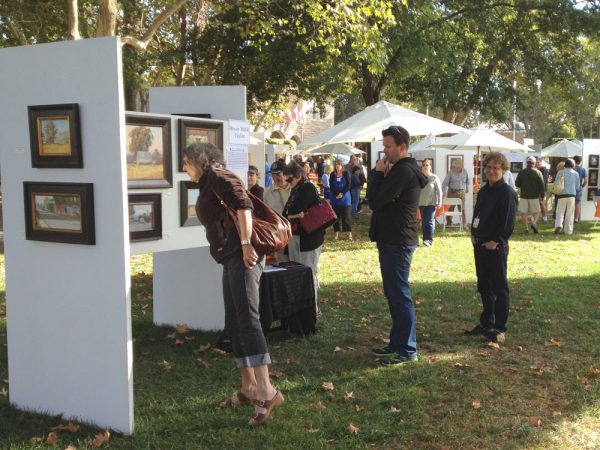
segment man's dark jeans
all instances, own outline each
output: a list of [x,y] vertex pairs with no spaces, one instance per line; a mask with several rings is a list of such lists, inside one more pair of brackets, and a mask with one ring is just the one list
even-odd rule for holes
[[480,319],[480,323],[483,328],[487,330],[495,329],[501,332],[505,332],[509,312],[510,300],[507,276],[507,270],[508,244],[499,244],[498,248],[494,250],[488,250],[479,243],[476,243],[474,249],[475,260],[477,279],[477,287],[482,299],[483,309]]
[[387,299],[392,320],[392,327],[390,331],[390,347],[400,355],[413,359],[417,357],[416,340],[416,325],[414,305],[412,300],[409,282],[409,276],[411,261],[416,245],[403,245],[382,243],[378,242],[379,257],[384,293]]

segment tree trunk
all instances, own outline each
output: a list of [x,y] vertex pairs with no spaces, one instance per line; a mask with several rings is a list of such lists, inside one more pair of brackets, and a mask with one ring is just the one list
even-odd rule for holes
[[184,8],[182,8],[179,13],[180,27],[180,54],[175,76],[177,86],[182,86],[185,75],[186,69],[186,51],[187,29],[186,12]]
[[465,106],[460,109],[456,114],[452,123],[456,125],[462,126],[462,125],[470,113],[472,109],[471,107],[467,106]]
[[265,119],[274,106],[277,100],[273,99],[268,106],[266,110],[264,110],[260,118],[257,123],[256,122],[253,132],[257,132]]
[[117,8],[117,0],[101,0],[100,4],[97,28],[96,33],[96,37],[110,36],[114,36],[116,30]]
[[454,112],[452,108],[448,107],[444,107],[443,110],[443,115],[442,120],[443,120],[450,123],[454,123],[455,112]]
[[366,62],[362,62],[362,86],[361,93],[366,106],[371,106],[379,100],[379,92],[376,92],[373,86],[373,75],[368,68],[368,64]]
[[77,40],[82,39],[79,32],[78,15],[78,0],[68,0],[68,27],[66,39],[69,40]]

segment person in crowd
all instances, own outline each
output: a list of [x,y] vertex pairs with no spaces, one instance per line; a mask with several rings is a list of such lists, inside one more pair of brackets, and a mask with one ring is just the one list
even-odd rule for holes
[[266,188],[272,185],[273,182],[272,177],[270,171],[270,166],[265,157],[265,188]]
[[326,165],[323,170],[324,172],[321,178],[321,182],[323,187],[323,197],[329,202],[331,202],[330,178],[330,176],[331,172],[332,174],[333,169],[331,165]]
[[[560,173],[563,169],[564,171],[565,161],[562,161],[557,164],[556,169],[553,180],[551,181],[554,183],[559,172]],[[552,192],[550,194],[554,196],[553,205],[553,220],[557,219],[556,218],[556,213],[558,201],[558,196]]]
[[[272,208],[279,213],[282,214],[290,194],[291,187],[287,181],[283,173],[286,165],[283,161],[279,160],[271,165],[270,170],[273,180],[273,184],[264,190],[264,201]],[[289,261],[286,248],[275,253],[275,257],[278,263]]]
[[506,170],[503,175],[503,178],[506,183],[516,191],[516,188],[514,176],[510,170]]
[[588,176],[587,171],[582,165],[582,157],[576,154],[573,158],[575,165],[574,170],[578,173],[580,180],[581,187],[576,194],[575,201],[574,222],[577,223],[579,222],[581,214],[581,203],[582,193],[588,182],[587,178]]
[[317,174],[318,180],[321,180],[324,172],[324,160],[322,156],[318,156],[317,159]]
[[[263,255],[257,254],[251,243],[253,203],[247,194],[242,181],[233,173],[224,167],[221,150],[209,143],[194,143],[183,150],[184,169],[193,182],[198,182],[201,187],[196,206],[196,213],[205,230],[211,255],[223,268],[222,280],[226,328],[230,330],[235,360],[241,379],[241,387],[236,393],[221,403],[222,407],[254,403],[254,411],[248,423],[252,426],[262,425],[273,409],[284,402],[284,396],[270,382],[268,366],[271,360],[266,340],[259,319],[259,283],[264,266]],[[239,224],[239,232],[233,225],[219,197],[230,207],[235,210]]]
[[529,233],[528,217],[531,213],[531,219],[530,224],[534,233],[538,234],[537,222],[540,212],[539,198],[543,196],[545,192],[542,174],[534,167],[535,163],[535,158],[530,156],[526,160],[526,168],[520,171],[515,181],[515,185],[520,191],[520,197],[518,206],[518,210],[521,215],[523,225],[525,233]]
[[388,345],[382,348],[374,348],[371,353],[378,357],[381,365],[395,365],[417,360],[417,343],[415,311],[409,283],[409,275],[413,252],[418,244],[416,212],[421,189],[428,183],[414,159],[408,156],[409,133],[401,126],[392,126],[382,131],[385,157],[377,161],[368,184],[367,194],[372,212],[369,233],[370,239],[377,243],[384,294],[387,299],[392,321]]
[[[467,172],[464,168],[460,159],[453,159],[451,169],[443,180],[442,187],[444,198],[460,198],[462,203],[461,207],[463,224],[466,224],[465,196],[469,191],[469,178]],[[450,215],[447,219],[447,226],[452,226],[452,218]],[[450,206],[450,211],[454,211],[454,206]]]
[[509,239],[514,229],[516,209],[516,198],[514,190],[503,180],[503,173],[509,166],[507,158],[502,153],[490,152],[484,157],[482,165],[487,181],[479,191],[474,209],[471,236],[474,249],[475,264],[477,279],[477,288],[481,296],[483,311],[478,325],[464,334],[473,336],[482,335],[494,342],[504,342],[510,304],[510,296],[507,275],[507,259],[509,251]]
[[564,179],[564,188],[562,192],[556,196],[557,199],[555,225],[555,234],[563,233],[569,235],[573,233],[573,229],[575,208],[575,199],[577,192],[582,190],[579,175],[574,169],[575,163],[573,159],[569,158],[564,163],[564,169],[559,171],[556,175],[555,179],[555,183],[562,178]]
[[545,224],[547,221],[547,205],[546,198],[548,187],[548,179],[549,175],[548,168],[544,164],[540,157],[536,157],[536,161],[535,168],[542,174],[542,178],[544,183],[544,194],[540,198],[540,208],[542,216],[542,220]]
[[351,198],[350,189],[351,185],[350,174],[344,170],[344,166],[341,160],[337,159],[334,163],[334,168],[329,181],[331,193],[331,204],[337,216],[337,219],[333,226],[335,234],[334,239],[338,240],[340,230],[348,233],[348,240],[353,241],[351,222]]
[[362,171],[361,166],[355,165],[352,169],[350,186],[351,200],[351,207],[352,205],[351,215],[352,219],[357,219],[359,210],[361,185],[362,186],[360,179],[360,174]]
[[257,183],[260,178],[259,171],[257,167],[251,164],[248,168],[247,181],[248,179],[248,190],[254,195],[262,200],[263,200],[264,188]]
[[[292,240],[288,243],[289,259],[307,266],[311,268],[315,287],[315,306],[317,303],[319,282],[318,281],[318,262],[324,240],[325,230],[317,230],[307,234],[300,224],[300,219],[304,217],[304,213],[312,206],[320,202],[319,195],[316,188],[308,179],[302,167],[291,161],[284,169],[284,175],[291,188],[290,195],[283,211],[283,216],[289,219],[292,226]],[[321,312],[316,306],[317,315]]]
[[427,184],[421,190],[418,204],[421,216],[422,223],[423,245],[430,248],[433,244],[433,240],[435,229],[435,212],[442,204],[442,192],[440,180],[431,170],[431,162],[428,158],[422,161],[421,172],[427,179]]
[[349,159],[349,162],[345,165],[344,166],[344,170],[350,174],[352,174],[352,170],[355,165],[357,165],[357,158],[355,155],[351,155]]

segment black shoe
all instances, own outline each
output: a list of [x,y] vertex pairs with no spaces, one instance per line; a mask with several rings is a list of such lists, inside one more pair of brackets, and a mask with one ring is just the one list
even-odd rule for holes
[[535,234],[539,234],[537,233],[539,232],[537,226],[532,222],[530,225],[532,229]]
[[464,331],[464,335],[471,336],[485,335],[485,334],[489,332],[483,328],[480,324],[477,324],[473,329]]
[[374,356],[381,357],[388,357],[397,356],[396,352],[389,346],[385,346],[387,347],[379,348],[375,348],[371,350],[371,352]]
[[387,366],[391,366],[398,365],[409,362],[417,361],[417,358],[410,358],[402,355],[396,354],[395,355],[389,358],[383,358],[379,361],[381,365]]
[[505,333],[497,330],[495,330],[491,331],[485,332],[485,336],[490,342],[504,343],[506,339]]
[[217,342],[215,345],[215,348],[219,349],[227,353],[233,353],[233,349],[232,345],[231,340],[224,338],[221,337]]

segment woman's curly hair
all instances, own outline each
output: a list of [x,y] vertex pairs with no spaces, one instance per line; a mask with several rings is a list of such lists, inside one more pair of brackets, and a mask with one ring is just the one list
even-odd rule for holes
[[209,143],[195,143],[188,146],[183,150],[183,154],[187,159],[188,163],[205,173],[212,168],[224,167],[223,158],[223,152],[213,144]]

